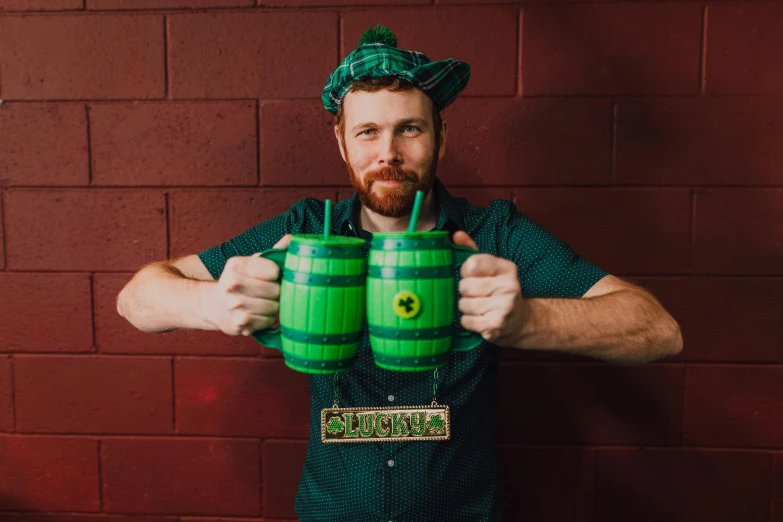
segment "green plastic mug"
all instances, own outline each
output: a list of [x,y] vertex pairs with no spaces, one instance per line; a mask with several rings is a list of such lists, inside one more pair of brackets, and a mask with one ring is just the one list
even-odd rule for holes
[[365,313],[366,281],[366,262],[363,239],[331,235],[327,240],[322,235],[299,234],[291,236],[291,243],[285,248],[267,250],[258,254],[277,263],[281,272],[279,328],[256,331],[253,336],[262,345],[280,350],[288,367],[308,374],[332,374],[348,370],[354,366],[361,339]]
[[469,248],[455,245],[449,241],[447,231],[413,232],[374,233],[371,241],[367,277],[367,318],[370,342],[375,362],[379,367],[389,370],[411,372],[432,370],[446,365],[450,351],[465,351],[477,348],[484,340],[479,334],[461,329],[458,325],[455,270],[460,267],[469,256],[479,252]]

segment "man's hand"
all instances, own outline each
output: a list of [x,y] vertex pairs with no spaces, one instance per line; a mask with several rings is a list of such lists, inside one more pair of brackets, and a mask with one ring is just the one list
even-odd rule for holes
[[[204,296],[202,306],[205,314],[220,330],[229,335],[240,335],[249,336],[255,331],[268,328],[275,323],[279,307],[280,286],[277,280],[280,273],[278,266],[273,261],[256,255],[250,256],[237,256],[229,258],[217,283],[209,287],[209,291]],[[291,240],[288,233],[275,244],[273,248],[281,248],[287,246]]]
[[[519,342],[529,315],[529,306],[522,294],[516,265],[512,262],[489,254],[475,254],[468,258],[461,268],[461,280],[459,284],[459,290],[462,296],[459,301],[459,310],[463,313],[461,324],[465,329],[479,333],[487,341],[502,346],[514,346]],[[475,243],[465,231],[459,231],[454,234],[453,242],[458,245],[467,246],[477,250]]]

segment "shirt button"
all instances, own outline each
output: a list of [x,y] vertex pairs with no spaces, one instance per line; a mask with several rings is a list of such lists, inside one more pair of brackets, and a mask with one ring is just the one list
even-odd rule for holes
[[388,401],[390,402],[394,401],[394,395],[389,395],[388,397]]
[[393,467],[395,463],[393,460],[389,460],[387,463],[387,464],[389,467]]

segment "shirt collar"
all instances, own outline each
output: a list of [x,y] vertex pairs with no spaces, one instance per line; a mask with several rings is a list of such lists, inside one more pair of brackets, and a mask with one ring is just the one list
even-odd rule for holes
[[[465,230],[464,218],[454,198],[449,193],[440,180],[436,178],[433,188],[436,204],[437,217],[435,230],[448,230],[451,234],[457,230]],[[340,215],[336,216],[341,234],[363,236],[367,239],[371,238],[371,234],[361,229],[359,217],[361,206],[358,195],[355,191],[348,206],[344,207]]]

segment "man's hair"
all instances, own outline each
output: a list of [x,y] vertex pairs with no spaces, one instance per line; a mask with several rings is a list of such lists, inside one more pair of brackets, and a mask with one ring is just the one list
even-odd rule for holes
[[[395,77],[385,76],[387,77],[374,78],[363,81],[353,81],[349,92],[355,91],[376,92],[385,89],[393,91],[406,91],[417,88],[415,85],[404,79]],[[440,144],[440,140],[442,129],[442,120],[439,112],[433,101],[432,118],[434,124],[435,144],[435,151],[436,155]],[[335,124],[339,129],[340,134],[344,139],[345,131],[345,123],[343,111],[343,105],[341,102],[335,115]]]

